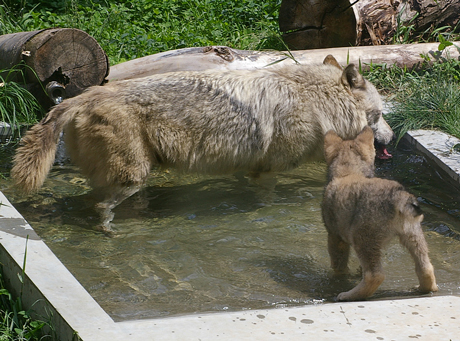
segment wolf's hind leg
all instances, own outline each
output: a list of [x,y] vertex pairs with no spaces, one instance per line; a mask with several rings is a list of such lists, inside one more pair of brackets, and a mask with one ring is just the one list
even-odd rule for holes
[[133,185],[131,186],[119,186],[115,188],[110,188],[110,192],[108,189],[104,200],[101,202],[96,204],[95,209],[99,213],[101,220],[101,224],[99,227],[102,231],[109,234],[114,233],[111,227],[111,223],[114,217],[113,209],[120,204],[125,200],[140,190],[141,185]]
[[363,272],[363,276],[361,282],[354,288],[347,292],[340,293],[337,298],[340,301],[347,301],[362,300],[372,295],[376,291],[383,281],[385,277],[381,263],[381,257],[380,248],[375,245],[366,245],[363,247],[355,247]]
[[404,228],[404,232],[399,236],[401,244],[407,248],[411,255],[415,263],[415,268],[419,281],[419,290],[422,292],[429,292],[438,290],[434,273],[434,270],[428,255],[428,247],[419,222],[406,222]]
[[337,235],[329,233],[328,236],[328,251],[330,256],[331,262],[331,266],[336,274],[344,274],[348,273],[348,263],[350,251],[350,245]]
[[271,173],[248,173],[248,182],[250,186],[253,186],[257,199],[261,201],[262,203],[267,205],[271,205],[275,199],[276,195],[275,194],[275,188],[277,183],[277,179],[275,174]]

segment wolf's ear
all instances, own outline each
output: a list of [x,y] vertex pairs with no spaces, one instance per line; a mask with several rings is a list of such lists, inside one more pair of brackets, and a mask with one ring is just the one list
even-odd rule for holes
[[323,64],[327,65],[327,64],[335,66],[341,70],[343,70],[343,69],[334,57],[330,54],[326,56],[323,62]]
[[358,88],[365,88],[366,84],[364,77],[362,76],[356,68],[354,64],[349,64],[344,70],[342,74],[342,82],[344,85],[348,85],[351,89]]
[[324,138],[324,147],[325,159],[327,164],[330,165],[332,161],[338,154],[339,149],[343,141],[333,130],[329,130],[326,134]]

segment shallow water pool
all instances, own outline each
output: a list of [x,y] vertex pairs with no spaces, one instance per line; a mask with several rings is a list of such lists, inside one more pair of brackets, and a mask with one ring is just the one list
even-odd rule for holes
[[[360,279],[357,259],[352,257],[350,267],[353,272],[352,276],[337,278],[332,276],[326,244],[327,235],[321,219],[320,204],[325,183],[325,164],[306,164],[290,172],[278,173],[275,191],[251,183],[243,176],[212,177],[180,174],[173,172],[153,172],[146,189],[115,208],[115,237],[110,238],[94,229],[98,221],[90,188],[74,167],[67,165],[55,166],[43,189],[37,195],[22,198],[15,194],[7,178],[0,182],[0,187],[41,237],[95,299],[116,321],[193,313],[290,306],[333,302],[338,293],[351,289]],[[425,213],[424,227],[440,291],[434,295],[460,295],[460,190],[441,178],[422,157],[400,146],[390,161],[378,162],[376,175],[401,181],[419,200]],[[384,299],[420,296],[413,288],[418,284],[411,257],[395,240],[385,252],[384,265],[387,278],[372,299]],[[4,148],[2,172],[7,175],[10,153]]]

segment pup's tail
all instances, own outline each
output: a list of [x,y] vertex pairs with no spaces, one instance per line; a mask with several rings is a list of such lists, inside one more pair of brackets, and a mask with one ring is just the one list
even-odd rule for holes
[[423,219],[423,213],[415,196],[403,190],[399,191],[399,195],[400,193],[399,210],[400,212],[407,217],[411,217],[417,221],[421,222]]
[[67,123],[71,121],[79,110],[78,108],[72,108],[73,103],[72,99],[68,99],[52,109],[44,119],[29,130],[22,139],[13,159],[13,167],[11,171],[11,176],[18,188],[25,193],[29,193],[38,190],[43,184],[54,162],[56,150],[60,135]]

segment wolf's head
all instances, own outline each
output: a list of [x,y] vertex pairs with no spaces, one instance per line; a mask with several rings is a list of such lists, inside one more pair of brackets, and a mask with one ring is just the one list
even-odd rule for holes
[[349,89],[356,101],[358,107],[366,113],[366,117],[368,124],[372,129],[374,133],[375,143],[377,150],[377,157],[384,159],[392,158],[386,149],[386,145],[394,138],[394,134],[391,128],[382,116],[383,105],[382,100],[374,85],[365,79],[358,71],[354,64],[350,64],[344,69],[339,65],[336,59],[329,54],[325,59],[323,63],[333,65],[343,70],[341,81],[345,87]]
[[374,160],[376,155],[374,145],[374,135],[372,129],[367,125],[358,136],[353,140],[344,140],[337,135],[334,131],[328,131],[325,136],[324,143],[325,158],[328,166],[328,175],[329,181],[335,177],[343,177],[352,174],[360,174],[366,177],[374,177]]

